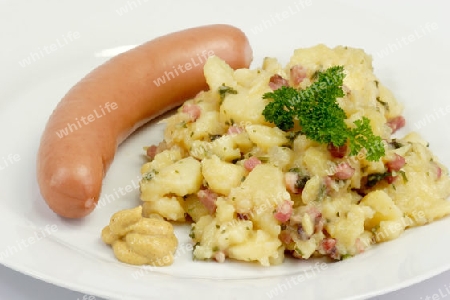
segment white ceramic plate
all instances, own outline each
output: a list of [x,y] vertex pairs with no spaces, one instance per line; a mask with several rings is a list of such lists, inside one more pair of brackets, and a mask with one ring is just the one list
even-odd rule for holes
[[[304,299],[363,299],[407,286],[450,269],[450,258],[447,251],[450,239],[445,233],[450,225],[449,217],[425,227],[409,230],[397,240],[378,246],[352,259],[337,263],[323,265],[316,262],[289,261],[281,266],[267,268],[238,263],[192,262],[186,226],[176,231],[181,242],[175,263],[168,268],[148,269],[124,265],[115,260],[110,249],[101,242],[99,235],[113,213],[121,209],[135,207],[138,203],[137,179],[142,161],[142,146],[157,142],[161,139],[162,127],[153,123],[140,130],[122,145],[104,183],[103,194],[110,194],[111,200],[85,219],[68,221],[55,216],[40,197],[35,177],[35,155],[47,117],[64,93],[84,75],[112,55],[162,34],[189,27],[211,23],[229,23],[242,28],[248,35],[254,49],[254,66],[260,65],[264,56],[276,56],[284,63],[288,61],[293,49],[323,43],[333,46],[340,44],[363,48],[373,55],[377,75],[406,106],[405,115],[409,123],[404,131],[417,130],[430,141],[431,147],[446,165],[450,166],[450,154],[447,150],[448,142],[443,136],[450,126],[446,101],[450,96],[446,73],[450,65],[446,45],[434,38],[435,31],[444,29],[435,26],[433,20],[413,27],[402,24],[400,17],[393,21],[364,9],[356,7],[354,1],[230,1],[216,2],[210,1],[155,3],[146,0],[112,1],[103,0],[94,2],[82,1],[67,3],[52,1],[5,1],[1,10],[0,21],[5,55],[0,58],[1,71],[0,78],[0,132],[3,139],[0,154],[0,233],[0,263],[42,280],[85,293],[113,299],[171,299],[178,297],[197,299],[299,298]],[[119,188],[126,189],[129,184],[131,191],[119,196]],[[415,34],[412,41],[401,39]],[[417,125],[421,119],[424,124],[419,130]],[[402,7],[393,8],[402,13]]]

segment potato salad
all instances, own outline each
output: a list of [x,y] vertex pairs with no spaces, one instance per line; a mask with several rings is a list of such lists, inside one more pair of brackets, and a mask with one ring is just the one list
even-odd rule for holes
[[145,148],[149,161],[142,166],[141,196],[143,217],[159,215],[168,221],[191,223],[190,236],[194,245],[193,255],[195,259],[222,262],[228,259],[258,263],[264,266],[281,264],[286,256],[302,259],[325,257],[335,260],[342,260],[366,251],[374,244],[396,239],[407,229],[429,223],[450,214],[450,181],[447,170],[431,152],[426,141],[414,132],[398,137],[394,133],[405,125],[402,106],[374,74],[371,57],[360,49],[341,46],[330,48],[324,45],[295,50],[288,64],[283,67],[275,58],[265,58],[260,68],[234,70],[218,57],[211,56],[203,69],[210,89],[185,102],[173,115],[164,120],[166,127],[162,143]]

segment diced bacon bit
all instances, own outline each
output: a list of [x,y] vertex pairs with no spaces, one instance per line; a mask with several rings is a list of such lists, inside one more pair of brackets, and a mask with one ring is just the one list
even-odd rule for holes
[[249,220],[249,218],[248,214],[244,213],[237,213],[237,218],[241,220]]
[[246,170],[251,171],[258,165],[262,163],[257,157],[253,156],[252,156],[244,162],[244,166]]
[[341,146],[338,147],[331,143],[329,143],[327,147],[328,150],[333,158],[342,158],[346,155],[347,151],[347,144],[345,144]]
[[319,251],[320,253],[329,255],[331,258],[335,259],[339,259],[339,254],[336,247],[336,239],[332,238],[324,238],[320,243],[319,247]]
[[242,127],[235,125],[233,125],[229,127],[227,131],[227,134],[231,135],[235,134],[239,134],[245,131],[244,130]]
[[432,161],[433,167],[434,165],[436,172],[435,170],[436,174],[436,180],[437,180],[441,179],[442,175],[442,169],[437,163],[433,162]]
[[195,104],[192,104],[188,103],[183,105],[182,112],[188,114],[190,121],[194,122],[196,120],[200,117],[201,113],[201,110],[199,106]]
[[321,213],[319,218],[318,216],[315,220],[315,232],[318,233],[323,231],[325,221],[324,220],[322,217]]
[[279,221],[283,223],[289,220],[293,210],[292,208],[293,204],[293,202],[288,200],[284,200],[283,202],[279,204],[277,210],[274,214],[274,217]]
[[437,180],[439,180],[441,178],[442,174],[442,168],[437,165],[436,166],[437,168],[436,172]]
[[294,65],[290,70],[290,77],[293,84],[295,86],[299,85],[307,76],[307,73],[305,68],[301,65]]
[[334,176],[338,179],[343,180],[350,179],[353,175],[355,173],[355,169],[348,163],[344,162],[336,166],[336,170],[334,174]]
[[295,172],[286,172],[284,177],[285,183],[287,190],[291,192],[292,193],[297,194],[301,192],[302,191],[298,188],[297,187],[297,183],[299,179],[299,174]]
[[153,160],[155,156],[159,153],[163,152],[164,150],[168,149],[167,145],[165,141],[161,142],[156,146],[156,145],[149,146],[146,151],[146,154],[150,160]]
[[279,235],[279,239],[282,243],[286,245],[290,243],[292,240],[292,238],[290,232],[286,230],[282,230],[284,231],[281,231]]
[[405,126],[406,122],[405,118],[402,116],[398,116],[390,120],[388,120],[387,125],[392,129],[392,133],[394,133],[401,128]]
[[217,262],[222,263],[225,261],[226,256],[224,252],[222,251],[218,251],[214,254],[214,258]]
[[289,86],[289,84],[288,80],[287,80],[278,74],[276,74],[271,77],[269,82],[269,86],[272,90],[276,90],[282,87],[283,86]]
[[385,179],[388,184],[391,184],[395,182],[398,177],[399,176],[395,176],[389,175],[391,176],[386,176]]
[[324,238],[320,243],[319,247],[324,253],[328,254],[332,252],[336,245],[336,239],[332,238]]
[[406,163],[405,158],[395,153],[395,157],[391,160],[386,163],[386,167],[387,167],[389,171],[399,171],[405,164]]
[[209,189],[202,189],[197,192],[197,196],[199,197],[199,201],[204,205],[211,215],[212,214],[214,213],[216,209],[216,205],[215,203],[217,199],[218,195],[216,193]]
[[151,145],[153,146],[148,147],[146,151],[146,154],[150,160],[153,160],[157,153],[157,146],[155,145]]

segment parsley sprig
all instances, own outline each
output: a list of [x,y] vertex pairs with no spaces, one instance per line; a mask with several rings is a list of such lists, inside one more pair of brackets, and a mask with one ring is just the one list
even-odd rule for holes
[[343,66],[334,66],[322,72],[317,72],[317,80],[307,88],[302,90],[284,86],[272,92],[264,94],[263,99],[273,99],[264,109],[263,114],[266,120],[273,123],[282,130],[287,131],[293,127],[295,120],[298,120],[303,134],[310,139],[322,143],[328,144],[330,143],[336,146],[343,146],[348,140],[350,151],[350,155],[356,155],[363,149],[367,150],[366,158],[371,161],[376,161],[385,155],[384,147],[381,137],[374,135],[370,126],[370,120],[365,117],[354,122],[354,128],[350,128],[345,124],[346,115],[344,111],[338,104],[336,99],[345,96],[342,88],[343,80],[345,76]]

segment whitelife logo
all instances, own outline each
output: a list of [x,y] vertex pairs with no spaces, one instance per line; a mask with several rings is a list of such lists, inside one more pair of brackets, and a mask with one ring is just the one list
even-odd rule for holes
[[119,16],[123,16],[123,15],[136,9],[143,4],[149,2],[149,0],[138,0],[134,1],[127,1],[127,4],[122,6],[117,9],[116,8],[116,12]]
[[84,126],[89,124],[100,118],[104,117],[108,113],[110,113],[118,108],[117,102],[108,102],[103,105],[99,106],[100,110],[94,109],[92,113],[87,116],[81,116],[80,119],[76,118],[74,123],[67,123],[66,127],[56,132],[56,134],[60,139],[81,128]]
[[84,296],[80,299],[81,298],[77,298],[77,300],[96,300],[97,298],[95,296],[91,295],[82,295]]
[[112,193],[111,194],[107,193],[103,194],[98,201],[96,206],[97,208],[101,208],[119,199],[123,196],[127,195],[127,194],[139,189],[140,187],[140,181],[143,179],[140,175],[136,177],[136,180],[131,180],[130,184],[116,188],[114,188]]
[[439,293],[435,293],[431,295],[427,295],[424,297],[420,297],[420,300],[440,300],[446,298],[450,296],[450,286],[446,284],[445,283],[444,288],[440,288],[436,291]]
[[429,34],[433,31],[437,30],[439,27],[437,23],[433,22],[434,23],[428,23],[416,29],[411,33],[406,36],[401,37],[396,39],[395,43],[389,43],[385,48],[380,50],[377,54],[378,57],[381,58],[385,57],[399,50],[424,37]]
[[53,224],[54,225],[47,225],[43,228],[34,231],[34,235],[29,237],[25,239],[17,240],[15,245],[9,245],[7,248],[0,252],[0,261],[9,257],[30,246],[51,235],[55,233],[58,229],[57,225]]
[[183,64],[185,65],[178,64],[178,66],[172,66],[173,71],[165,71],[163,76],[160,77],[155,80],[153,80],[154,84],[158,87],[181,75],[180,73],[184,74],[185,73],[193,68],[204,64],[209,57],[214,55],[214,50],[205,51],[205,50],[201,53],[197,53],[196,57],[191,57],[191,60]]
[[307,280],[315,277],[321,272],[328,269],[328,265],[322,261],[322,263],[316,262],[315,265],[308,268],[298,275],[287,278],[282,282],[278,283],[277,286],[266,293],[269,299],[282,295],[286,291]]
[[61,38],[56,39],[55,43],[38,48],[35,52],[30,52],[28,56],[20,61],[19,60],[19,65],[24,68],[31,64],[40,60],[58,50],[68,45],[74,41],[80,38],[80,34],[78,31],[72,32],[64,33]]
[[450,105],[448,105],[444,108],[442,107],[438,109],[439,110],[434,109],[432,114],[427,113],[424,118],[423,118],[414,124],[416,128],[416,129],[420,129],[435,121],[447,116],[450,112]]
[[299,0],[286,8],[285,10],[280,12],[276,12],[270,15],[268,19],[263,20],[257,25],[252,28],[251,31],[254,34],[258,34],[278,24],[292,16],[297,14],[308,7],[312,5],[312,0]]
[[10,154],[6,157],[2,157],[0,163],[0,171],[1,171],[14,164],[20,161],[21,158],[19,154]]

